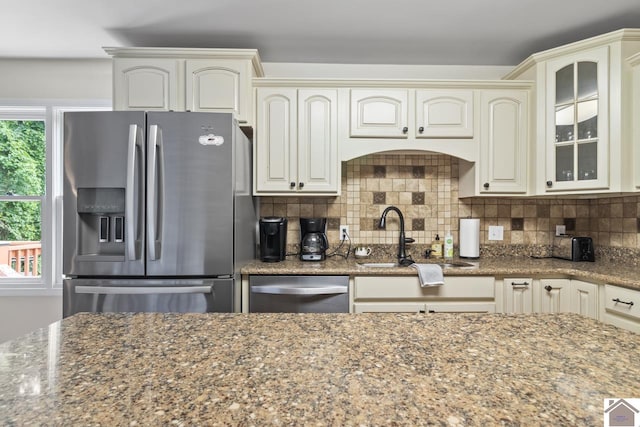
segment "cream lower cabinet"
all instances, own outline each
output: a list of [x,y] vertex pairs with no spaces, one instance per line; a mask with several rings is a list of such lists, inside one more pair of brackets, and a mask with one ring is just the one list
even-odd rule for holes
[[504,294],[503,307],[505,313],[531,313],[534,311],[533,300],[533,279],[529,277],[530,278],[503,278],[503,290]]
[[556,313],[572,311],[571,299],[572,295],[570,279],[540,279],[536,284],[534,281],[534,291],[537,295],[539,299],[537,303],[533,303],[536,307],[535,312],[548,313]]
[[428,313],[451,312],[486,313],[495,312],[494,277],[452,276],[445,276],[445,284],[437,287],[421,287],[417,277],[401,276],[359,276],[354,278],[354,298],[353,313],[378,312],[399,312]]
[[604,285],[604,292],[601,292],[601,309],[602,321],[640,334],[640,291],[630,289],[611,285]]
[[599,300],[598,296],[600,291],[600,286],[596,284],[574,279],[572,279],[570,286],[570,311],[576,313],[598,320],[600,318],[598,310]]
[[337,91],[333,89],[314,89],[272,88],[257,88],[257,131],[255,140],[254,171],[254,194],[259,195],[338,195],[340,190],[340,162],[338,158],[337,129]]

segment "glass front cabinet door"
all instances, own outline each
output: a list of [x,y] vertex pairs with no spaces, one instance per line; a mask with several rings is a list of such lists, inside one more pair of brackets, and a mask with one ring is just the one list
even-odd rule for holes
[[547,113],[546,144],[546,192],[561,191],[607,189],[609,185],[608,102],[608,47],[602,47],[547,61],[546,108]]

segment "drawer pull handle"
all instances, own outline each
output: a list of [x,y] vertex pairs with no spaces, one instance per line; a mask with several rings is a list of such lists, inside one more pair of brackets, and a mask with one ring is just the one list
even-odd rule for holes
[[634,305],[634,302],[632,301],[628,301],[630,302],[623,301],[618,298],[616,298],[612,300],[613,302],[618,303],[629,305],[630,307]]
[[512,287],[527,287],[529,286],[529,282],[525,282],[527,281],[519,283],[515,282],[513,282],[511,283]]

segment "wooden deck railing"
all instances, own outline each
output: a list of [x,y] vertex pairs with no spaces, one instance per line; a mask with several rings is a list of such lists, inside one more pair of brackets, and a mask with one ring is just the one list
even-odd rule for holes
[[0,264],[5,264],[22,276],[38,276],[39,264],[41,252],[41,242],[37,241],[18,241],[14,242],[0,242]]

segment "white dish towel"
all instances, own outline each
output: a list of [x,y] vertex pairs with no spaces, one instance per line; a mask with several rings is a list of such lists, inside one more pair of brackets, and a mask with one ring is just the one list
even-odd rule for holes
[[423,287],[440,286],[444,284],[444,280],[443,273],[441,266],[437,264],[422,264],[414,263],[409,266],[417,270],[421,286]]

